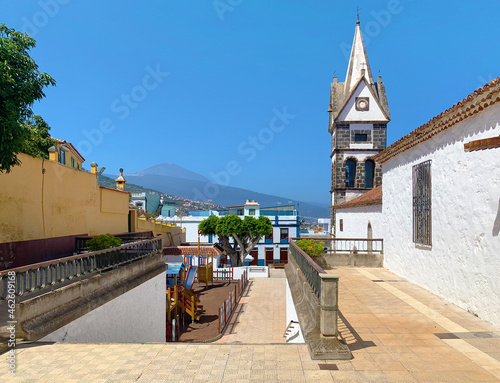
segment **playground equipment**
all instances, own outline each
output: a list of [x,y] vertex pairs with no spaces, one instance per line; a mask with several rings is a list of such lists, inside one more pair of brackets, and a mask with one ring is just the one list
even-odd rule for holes
[[[198,270],[198,266],[189,266],[186,273],[184,264],[180,262],[168,263],[168,268],[166,274],[167,282],[166,299],[167,321],[167,338],[173,341],[173,333],[179,333],[179,327],[181,323],[185,323],[186,318],[190,317],[192,322],[199,320],[203,309],[199,299],[192,289],[193,284]],[[177,328],[172,328],[174,326]]]
[[213,255],[204,256],[198,255],[199,256],[188,255],[184,255],[184,264],[189,265],[192,267],[197,266],[197,279],[199,283],[205,283],[207,287],[209,282],[213,282],[214,278],[213,277]]

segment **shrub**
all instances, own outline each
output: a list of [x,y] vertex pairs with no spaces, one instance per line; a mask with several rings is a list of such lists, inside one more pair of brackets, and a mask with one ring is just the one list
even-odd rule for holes
[[314,240],[310,239],[302,239],[295,242],[298,247],[300,248],[310,256],[313,257],[317,256],[323,253],[324,251],[324,247],[325,243],[323,242],[315,242]]
[[89,251],[97,251],[119,246],[122,244],[122,240],[113,236],[109,233],[97,236],[87,241],[86,243]]

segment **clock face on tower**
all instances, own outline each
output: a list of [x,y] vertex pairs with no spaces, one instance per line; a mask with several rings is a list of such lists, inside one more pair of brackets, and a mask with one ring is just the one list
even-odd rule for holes
[[356,110],[361,111],[368,111],[369,109],[369,98],[367,97],[356,97],[355,104]]

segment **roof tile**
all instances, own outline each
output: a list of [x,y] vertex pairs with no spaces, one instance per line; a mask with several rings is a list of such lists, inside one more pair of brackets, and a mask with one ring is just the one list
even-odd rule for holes
[[384,163],[393,157],[429,139],[433,136],[445,130],[477,113],[490,106],[500,101],[500,77],[498,77],[475,91],[464,99],[400,139],[375,156],[374,160],[380,163]]
[[354,199],[344,203],[332,206],[335,209],[339,209],[359,207],[365,206],[378,205],[382,205],[382,185],[375,188]]

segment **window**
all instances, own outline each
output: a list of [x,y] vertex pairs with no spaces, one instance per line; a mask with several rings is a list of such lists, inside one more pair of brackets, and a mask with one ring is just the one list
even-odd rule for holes
[[272,233],[268,236],[265,236],[265,243],[273,243],[273,233],[271,232]]
[[75,163],[74,158],[71,158],[71,167],[74,168],[75,167]]
[[429,246],[432,246],[431,203],[431,160],[413,166],[412,172],[413,208],[413,243]]
[[374,185],[374,175],[375,163],[371,160],[367,160],[365,163],[365,188],[372,188]]
[[249,209],[249,215],[254,216],[255,214],[256,209]]
[[237,215],[239,216],[243,216],[244,214],[243,209],[237,209]]
[[280,243],[288,243],[288,237],[289,233],[288,228],[281,228],[280,231]]
[[355,137],[355,142],[366,142],[368,140],[368,136],[369,135],[365,134],[356,133],[354,139]]
[[346,161],[346,165],[345,169],[346,173],[346,178],[345,183],[346,181],[346,187],[355,187],[356,164],[355,160],[350,159]]
[[339,222],[339,229],[342,233],[343,229],[343,219],[340,219]]
[[77,163],[77,169],[80,170],[80,165],[81,164]]
[[65,153],[64,149],[61,148],[60,153],[60,163],[64,165],[66,164],[65,157]]

